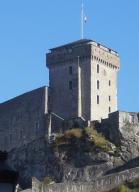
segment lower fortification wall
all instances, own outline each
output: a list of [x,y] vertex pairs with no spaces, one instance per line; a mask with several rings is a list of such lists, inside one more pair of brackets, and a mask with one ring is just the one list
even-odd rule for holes
[[139,177],[139,167],[135,168],[118,173],[113,174],[105,176],[91,182],[81,183],[64,183],[54,184],[47,186],[46,186],[42,183],[43,184],[39,183],[36,179],[34,183],[34,179],[33,182],[32,190],[29,191],[32,192],[30,191],[45,192],[101,192],[110,190],[114,188],[127,181],[132,180],[138,177]]

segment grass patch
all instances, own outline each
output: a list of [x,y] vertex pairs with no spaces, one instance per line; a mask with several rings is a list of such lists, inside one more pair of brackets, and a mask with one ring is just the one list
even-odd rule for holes
[[91,142],[97,147],[103,149],[101,150],[108,152],[106,151],[111,151],[112,149],[109,141],[107,140],[106,139],[102,134],[97,132],[95,129],[91,128],[85,128],[85,134],[87,134],[90,139]]
[[82,129],[78,128],[74,128],[76,129],[70,129],[72,130],[65,131],[64,136],[66,138],[73,138],[71,137],[81,138],[83,134],[83,133]]
[[[78,149],[86,151],[92,151],[96,149],[100,149],[105,152],[112,151],[111,145],[110,144],[105,138],[102,134],[98,133],[95,129],[87,127],[87,128],[82,129],[78,128],[73,129],[65,131],[65,133],[57,136],[56,139],[56,144],[57,146],[64,145],[74,145],[76,149],[79,148]],[[78,142],[78,146],[77,145]]]
[[125,185],[121,185],[118,189],[118,192],[130,192],[131,190],[127,187]]

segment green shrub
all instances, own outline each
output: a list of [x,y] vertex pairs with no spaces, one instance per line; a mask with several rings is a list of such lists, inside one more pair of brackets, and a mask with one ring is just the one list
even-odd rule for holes
[[118,192],[130,192],[131,190],[124,185],[122,185],[118,188]]
[[100,133],[98,133],[95,129],[91,128],[87,128],[89,127],[85,128],[85,134],[87,134],[90,139],[91,142],[94,143],[95,146],[102,149],[103,150],[107,152],[107,151],[111,151],[112,149],[110,144],[108,140],[106,140],[104,136]]
[[94,129],[90,127],[86,127],[85,129],[84,127],[83,133],[86,135],[91,136],[93,133]]
[[112,150],[110,143],[108,142],[102,134],[97,132],[95,129],[88,127],[83,129],[77,128],[76,128],[69,130],[65,131],[65,133],[63,134],[57,135],[55,143],[57,146],[65,144],[72,144],[73,140],[73,138],[75,142],[77,138],[79,142],[85,144],[84,145],[84,150],[86,147],[86,151],[89,151],[94,150],[94,148],[99,148],[104,151],[107,152]]

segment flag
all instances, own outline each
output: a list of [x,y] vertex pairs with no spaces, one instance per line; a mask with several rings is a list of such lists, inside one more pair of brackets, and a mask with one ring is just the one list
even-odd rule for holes
[[85,24],[87,22],[87,18],[85,14],[84,19]]

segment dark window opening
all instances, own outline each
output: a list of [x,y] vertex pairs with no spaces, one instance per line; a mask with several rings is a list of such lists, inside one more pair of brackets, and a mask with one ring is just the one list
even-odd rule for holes
[[99,80],[97,80],[97,89],[99,89]]
[[71,65],[69,68],[69,74],[72,75],[73,73],[73,69]]
[[99,95],[97,95],[97,104],[99,104]]
[[111,113],[111,107],[109,107],[109,113]]
[[73,86],[72,81],[69,81],[69,89],[72,90]]
[[109,101],[111,101],[111,96],[109,96]]
[[99,73],[99,65],[97,65],[97,73]]
[[111,81],[109,79],[109,86],[111,86]]

